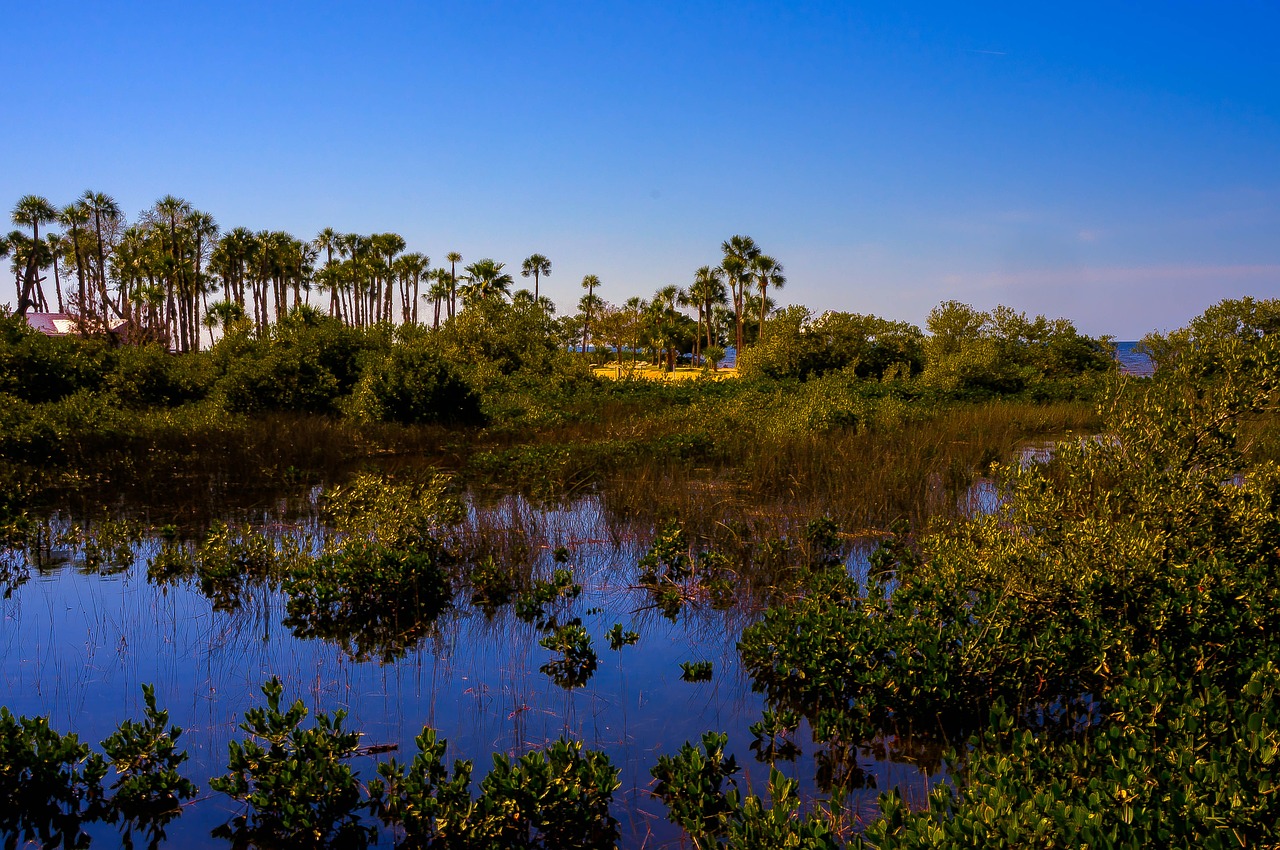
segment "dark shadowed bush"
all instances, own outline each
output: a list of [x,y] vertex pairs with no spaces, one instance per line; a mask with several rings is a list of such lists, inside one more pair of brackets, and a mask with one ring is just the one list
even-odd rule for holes
[[339,320],[320,315],[315,310],[295,310],[275,324],[268,339],[255,339],[244,329],[233,330],[213,347],[212,356],[219,377],[217,389],[226,408],[234,412],[289,411],[316,413],[336,413],[339,398],[350,393],[358,379],[361,354],[378,343],[379,332],[345,327]]
[[51,338],[30,328],[22,318],[0,310],[0,391],[32,403],[56,401],[84,387],[98,388],[107,370],[108,345],[98,340],[83,340],[76,338]]
[[398,345],[368,362],[350,401],[349,412],[358,418],[369,421],[383,421],[413,424],[433,423],[467,425],[483,423],[479,396],[452,365],[443,360],[433,351],[420,344]]
[[126,407],[137,408],[157,406],[171,407],[204,398],[212,388],[214,375],[207,355],[196,353],[179,356],[168,353],[158,344],[137,347],[122,347],[113,352],[114,367],[106,377],[106,384]]

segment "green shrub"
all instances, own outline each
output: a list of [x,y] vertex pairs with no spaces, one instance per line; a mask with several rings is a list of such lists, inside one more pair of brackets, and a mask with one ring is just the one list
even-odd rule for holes
[[505,754],[493,754],[493,767],[481,784],[479,798],[473,800],[470,789],[471,761],[454,761],[452,778],[444,764],[447,743],[426,727],[417,739],[418,753],[407,767],[394,760],[378,765],[380,779],[370,782],[370,795],[380,818],[386,823],[404,830],[406,847],[446,850],[486,850],[490,848],[612,850],[619,839],[618,823],[609,810],[613,793],[619,786],[618,772],[603,753],[582,750],[581,743],[559,740],[543,751],[529,753],[513,762]]
[[97,389],[108,371],[109,349],[105,342],[98,340],[84,340],[74,337],[52,338],[30,328],[22,317],[0,310],[0,394],[7,394],[31,403],[55,401],[82,389]]
[[662,755],[651,772],[656,781],[653,793],[668,806],[668,819],[684,829],[698,850],[717,848],[797,848],[801,850],[834,850],[840,845],[823,818],[799,816],[798,784],[771,768],[768,791],[773,805],[767,808],[761,798],[740,791],[736,777],[739,769],[733,756],[725,754],[727,735],[707,732],[703,737],[701,749],[686,742],[675,756]]
[[383,354],[372,356],[366,364],[348,406],[348,411],[359,419],[414,424],[436,423],[454,425],[474,425],[483,423],[479,396],[455,369],[432,350],[422,345],[396,345]]
[[377,332],[348,328],[336,319],[322,316],[313,311],[299,311],[287,315],[274,325],[266,338],[254,339],[246,328],[233,329],[214,346],[210,355],[217,375],[216,391],[226,409],[235,412],[288,411],[312,413],[337,413],[339,399],[351,393],[359,377],[359,363],[363,352],[387,341],[378,337]]
[[148,847],[155,847],[165,836],[165,826],[180,815],[182,803],[194,797],[200,791],[192,781],[181,775],[179,768],[188,758],[185,751],[178,750],[176,743],[183,729],[169,724],[167,711],[157,709],[153,685],[143,685],[145,716],[141,723],[130,720],[123,721],[110,737],[100,744],[117,777],[111,785],[111,812],[107,820],[121,824],[125,846],[131,848],[133,831],[141,831],[149,837]]
[[81,825],[99,818],[105,813],[103,781],[108,769],[104,760],[73,734],[61,735],[52,729],[46,717],[14,717],[5,707],[0,707],[0,834],[10,848],[21,842],[38,841],[45,846],[81,847],[88,845],[88,836],[83,833]]
[[112,358],[112,369],[106,376],[106,386],[125,407],[140,408],[156,406],[172,407],[204,398],[212,388],[214,375],[210,358],[206,354],[193,353],[182,355],[170,354],[157,344],[136,347],[127,346],[114,350]]
[[285,624],[299,637],[316,637],[341,643],[357,661],[375,657],[386,663],[404,655],[426,635],[452,600],[452,586],[441,566],[442,552],[425,547],[400,551],[375,542],[355,539],[338,551],[307,562],[293,571],[285,586],[289,596]]
[[210,787],[245,804],[245,811],[214,830],[214,836],[226,838],[241,846],[366,846],[374,836],[374,829],[360,822],[360,814],[371,807],[348,761],[358,750],[360,733],[344,731],[345,711],[316,714],[314,726],[303,730],[302,723],[309,713],[300,698],[285,711],[280,710],[283,685],[275,677],[262,686],[267,706],[248,710],[240,727],[250,737],[229,743],[229,773],[211,780]]
[[540,671],[551,678],[560,687],[570,689],[584,686],[594,673],[598,665],[598,659],[589,634],[577,621],[557,627],[539,641],[539,645],[559,655],[541,666]]

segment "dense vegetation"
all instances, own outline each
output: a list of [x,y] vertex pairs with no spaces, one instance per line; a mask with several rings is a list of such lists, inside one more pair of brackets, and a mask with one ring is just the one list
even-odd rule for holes
[[[1069,322],[944,302],[921,328],[872,316],[772,308],[767,293],[785,283],[780,265],[743,237],[726,240],[722,264],[698,270],[691,287],[611,306],[590,275],[578,313],[562,321],[536,289],[551,263],[537,254],[524,263],[536,291],[509,298],[511,279],[494,260],[433,272],[390,234],[365,238],[324,234],[311,246],[281,234],[223,233],[175,198],[162,201],[131,229],[103,195],[54,213],[24,198],[14,218],[33,232],[10,234],[19,307],[0,313],[0,589],[12,594],[51,544],[47,508],[133,487],[158,493],[319,485],[322,526],[308,537],[278,535],[194,510],[163,515],[146,580],[197,587],[216,611],[236,611],[257,586],[283,594],[291,633],[337,644],[353,659],[395,663],[459,605],[530,624],[551,657],[540,671],[566,691],[582,687],[598,669],[597,644],[573,605],[580,592],[568,550],[557,549],[537,572],[539,540],[483,525],[473,510],[496,492],[554,503],[593,491],[617,528],[647,543],[632,580],[656,615],[675,620],[694,607],[748,611],[737,652],[768,708],[751,730],[770,781],[753,790],[718,730],[658,759],[652,790],[696,847],[1278,846],[1280,539],[1280,304],[1248,300],[1219,303],[1179,332],[1144,341],[1159,369],[1150,380],[1118,377],[1106,341],[1081,336]],[[474,792],[468,760],[445,766],[446,742],[424,728],[410,762],[374,762],[341,712],[310,714],[270,679],[211,789],[237,802],[218,834],[239,846],[363,846],[386,829],[407,847],[613,847],[620,839],[612,801],[619,773],[605,755],[568,740],[518,758],[500,755]],[[198,790],[182,773],[181,735],[147,690],[143,722],[126,722],[96,750],[39,719],[0,712],[0,832],[10,844],[83,845],[88,824],[115,823],[125,841],[157,842]],[[891,788],[867,823],[845,801],[869,780],[857,758],[873,751],[948,777],[913,807]],[[127,568],[145,532],[132,517],[69,530],[87,570],[107,574]],[[80,332],[55,339],[32,330],[21,314],[46,303],[41,271],[61,260]],[[705,360],[705,378],[671,383],[625,379],[627,360],[673,366],[684,353]],[[999,494],[989,511],[966,510],[956,499],[981,474]],[[1021,441],[1068,433],[1047,458],[1014,456]],[[617,624],[606,634],[612,651],[643,652],[642,636]],[[680,665],[684,682],[714,681],[719,666],[695,657]],[[813,782],[787,767],[809,736],[817,758]],[[715,363],[730,344],[739,351],[736,378],[716,381]],[[866,576],[849,568],[850,541],[875,547]],[[591,367],[609,358],[622,381],[599,378]],[[38,228],[57,217],[67,231],[51,239]],[[314,291],[330,295],[327,312],[307,304]]]

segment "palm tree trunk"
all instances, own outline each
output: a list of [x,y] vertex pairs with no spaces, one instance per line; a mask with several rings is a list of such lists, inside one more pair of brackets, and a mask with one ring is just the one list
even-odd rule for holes
[[55,248],[52,253],[55,289],[59,313],[64,313],[64,303],[60,285],[60,279],[58,266],[57,253]]
[[763,341],[763,333],[767,307],[767,282],[762,275],[761,284],[761,305],[760,316],[757,340],[757,346]]
[[80,335],[84,337],[87,333],[84,320],[87,294],[78,232],[78,228],[73,225],[72,230],[73,247],[75,252],[79,299],[78,306],[80,317],[78,324]]

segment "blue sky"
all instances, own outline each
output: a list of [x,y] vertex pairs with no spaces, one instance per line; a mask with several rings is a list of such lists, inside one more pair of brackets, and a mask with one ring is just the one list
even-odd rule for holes
[[307,238],[325,226],[356,232],[395,231],[436,260],[457,249],[469,260],[490,256],[514,266],[534,250],[550,256],[555,268],[544,289],[567,310],[585,273],[598,274],[610,301],[689,281],[696,266],[717,262],[722,239],[747,233],[784,264],[790,281],[779,300],[920,322],[944,298],[1073,318],[1083,331],[1126,338],[1178,326],[1224,296],[1280,297],[1280,10],[1276,3],[1045,4],[667,3],[499,3],[120,4],[43,2],[6,8],[0,204],[33,192],[64,204],[88,188],[114,194],[131,217],[165,193],[181,195],[228,227],[283,229]]

